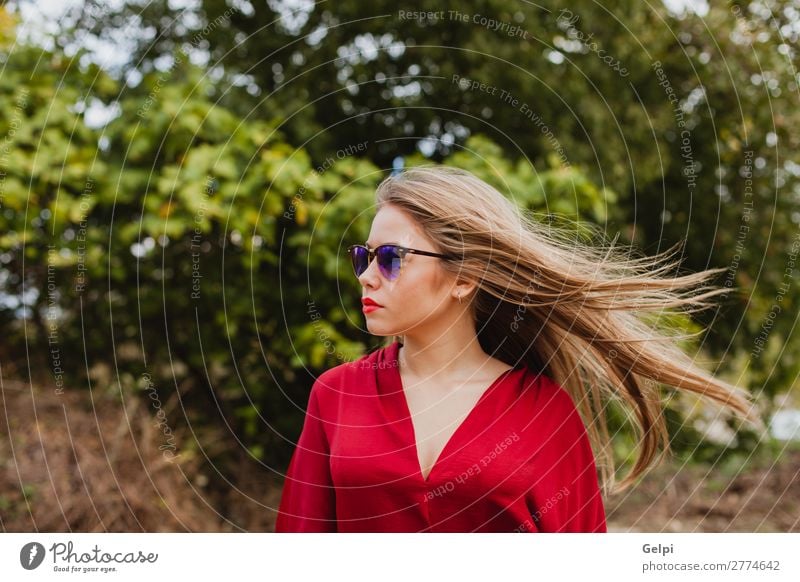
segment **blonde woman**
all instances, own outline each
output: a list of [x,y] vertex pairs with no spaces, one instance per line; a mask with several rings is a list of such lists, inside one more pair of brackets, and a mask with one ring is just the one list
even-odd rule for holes
[[438,166],[413,168],[385,179],[377,189],[377,210],[367,242],[347,249],[362,290],[363,311],[369,333],[388,338],[385,346],[359,359],[324,371],[312,387],[303,430],[288,469],[276,525],[277,532],[606,532],[602,492],[614,489],[614,466],[603,414],[610,398],[630,407],[640,436],[640,457],[618,489],[624,489],[656,461],[659,449],[669,450],[658,383],[700,394],[751,419],[750,404],[742,391],[715,378],[692,362],[675,344],[676,337],[657,330],[641,316],[682,307],[687,312],[708,306],[706,299],[724,290],[699,285],[716,271],[674,277],[662,276],[667,268],[656,258],[630,258],[571,242],[534,221],[491,186],[465,170]]

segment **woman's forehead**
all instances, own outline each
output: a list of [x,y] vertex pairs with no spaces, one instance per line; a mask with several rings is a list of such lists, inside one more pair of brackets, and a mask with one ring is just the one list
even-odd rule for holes
[[425,237],[416,223],[406,213],[392,207],[386,206],[379,210],[372,222],[372,226],[367,243],[372,248],[382,244],[397,244],[405,246],[409,246],[425,241]]

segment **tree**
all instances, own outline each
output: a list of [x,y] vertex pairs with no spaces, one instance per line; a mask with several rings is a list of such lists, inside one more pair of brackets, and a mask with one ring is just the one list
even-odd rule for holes
[[669,12],[663,5],[623,1],[610,8],[588,0],[569,5],[489,2],[468,10],[462,4],[421,1],[400,8],[386,1],[299,5],[292,10],[275,2],[254,9],[250,3],[203,0],[197,9],[175,9],[164,3],[126,3],[119,11],[94,20],[84,10],[77,26],[103,36],[131,23],[152,34],[140,35],[126,72],[153,70],[180,46],[198,53],[223,80],[215,95],[241,114],[277,121],[288,142],[308,150],[313,163],[352,143],[366,143],[365,155],[379,167],[389,167],[394,157],[421,150],[437,161],[460,149],[471,134],[481,133],[500,146],[503,156],[539,167],[554,167],[553,158],[579,166],[599,189],[618,192],[618,207],[605,218],[610,233],[621,232],[653,253],[685,239],[685,268],[729,267],[731,273],[719,281],[738,290],[718,313],[709,313],[701,321],[714,327],[705,342],[719,358],[732,351],[744,354],[740,366],[751,367],[750,382],[771,392],[786,388],[800,367],[794,329],[795,293],[781,304],[785,309],[768,333],[773,351],[789,341],[791,356],[781,354],[779,373],[773,369],[778,352],[763,358],[754,343],[776,302],[798,221],[798,172],[794,154],[798,138],[797,82],[793,74],[797,10],[792,1],[710,4],[707,14]]

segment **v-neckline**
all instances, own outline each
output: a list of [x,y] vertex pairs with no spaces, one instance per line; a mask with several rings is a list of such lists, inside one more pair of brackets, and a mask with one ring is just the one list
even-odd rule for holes
[[413,453],[416,460],[417,474],[426,485],[430,483],[431,476],[440,464],[441,459],[445,457],[445,453],[456,439],[457,435],[462,431],[496,385],[498,385],[504,377],[518,368],[512,367],[505,370],[490,383],[473,406],[451,434],[432,464],[427,476],[423,475],[423,471],[419,451],[419,447],[413,420],[399,368],[399,353],[400,343],[396,341],[393,352],[393,361],[388,368],[393,371],[394,378],[405,410],[404,420],[408,422],[412,438]]

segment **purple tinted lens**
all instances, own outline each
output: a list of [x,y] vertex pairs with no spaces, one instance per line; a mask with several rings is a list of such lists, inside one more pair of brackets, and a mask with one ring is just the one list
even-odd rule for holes
[[397,247],[390,245],[381,246],[377,251],[377,255],[378,265],[381,272],[388,280],[392,280],[396,279],[400,272],[401,258]]
[[359,246],[355,246],[350,250],[351,259],[356,276],[360,276],[368,267],[368,252],[366,248]]

